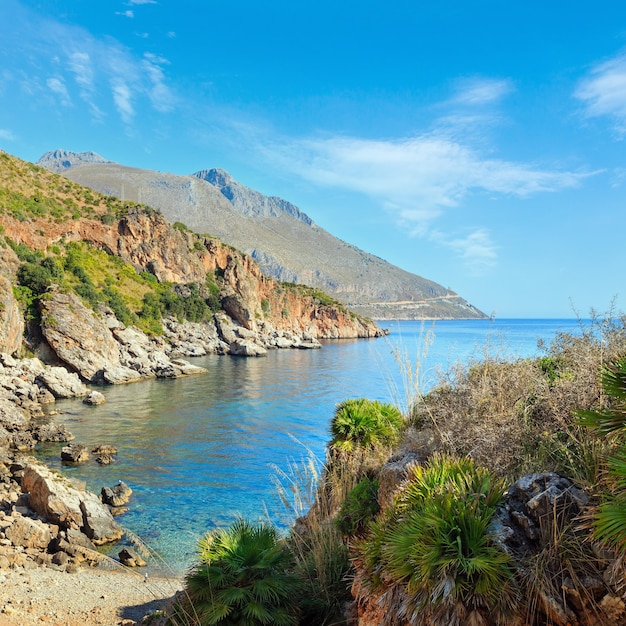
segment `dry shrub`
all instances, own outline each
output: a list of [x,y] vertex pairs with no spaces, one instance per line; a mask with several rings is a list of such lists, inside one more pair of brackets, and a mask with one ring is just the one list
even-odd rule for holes
[[372,474],[381,466],[390,453],[389,448],[368,449],[357,447],[349,454],[330,454],[324,464],[311,453],[299,462],[291,462],[286,472],[275,467],[274,485],[276,493],[284,508],[286,521],[289,525],[296,519],[290,531],[287,541],[296,561],[296,571],[301,576],[305,588],[300,605],[301,623],[322,625],[346,623],[343,615],[346,603],[350,601],[351,566],[346,542],[335,521],[338,511],[352,489],[364,476]]
[[556,471],[585,483],[596,483],[608,443],[588,437],[574,422],[572,415],[574,410],[601,406],[607,401],[597,380],[600,367],[617,356],[626,354],[626,318],[612,316],[600,317],[594,314],[591,324],[581,324],[579,333],[559,333],[550,345],[539,344],[545,355],[541,358],[510,360],[492,353],[492,348],[486,349],[483,355],[466,365],[458,365],[442,375],[439,383],[433,391],[424,396],[418,394],[412,408],[411,420],[415,426],[432,428],[438,435],[440,449],[456,456],[468,456],[500,475],[513,479],[532,471]]

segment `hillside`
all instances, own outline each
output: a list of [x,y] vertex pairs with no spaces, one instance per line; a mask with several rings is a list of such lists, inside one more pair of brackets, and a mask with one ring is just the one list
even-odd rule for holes
[[280,281],[300,283],[325,291],[359,313],[378,319],[483,318],[484,314],[455,293],[434,282],[410,273],[335,237],[320,227],[296,206],[278,197],[268,197],[237,182],[226,172],[216,169],[202,170],[191,176],[181,176],[128,167],[107,161],[95,153],[79,153],[58,150],[44,154],[38,164],[102,193],[134,202],[142,202],[159,209],[168,220],[185,224],[196,232],[209,233],[245,252],[256,260],[265,274]]
[[[29,335],[37,343],[42,332],[49,344],[54,330],[45,326],[50,302],[65,302],[68,309],[76,308],[75,296],[100,315],[113,315],[122,326],[134,326],[151,337],[165,333],[164,318],[205,324],[210,338],[201,349],[234,354],[259,354],[272,347],[296,347],[325,338],[380,336],[383,332],[370,321],[348,311],[345,306],[321,292],[301,285],[283,284],[264,276],[254,260],[215,238],[197,234],[180,224],[170,225],[158,211],[144,205],[123,202],[99,194],[44,169],[0,152],[0,279],[4,288],[0,305],[0,351],[18,352],[23,326],[21,310],[30,324]],[[97,324],[86,311],[84,320],[70,320],[67,325]],[[58,323],[59,311],[53,313]]]

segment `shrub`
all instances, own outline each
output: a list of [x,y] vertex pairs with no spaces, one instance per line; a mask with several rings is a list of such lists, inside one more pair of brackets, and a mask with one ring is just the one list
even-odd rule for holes
[[206,535],[199,543],[199,562],[186,577],[187,592],[191,604],[190,608],[179,607],[178,612],[188,610],[198,621],[199,626],[218,624],[233,626],[259,626],[269,624],[288,626],[297,624],[296,608],[299,586],[298,580],[289,570],[293,564],[292,557],[285,544],[278,540],[276,528],[263,524],[251,524],[239,518],[228,530],[217,530]]
[[511,557],[495,544],[489,532],[489,525],[504,491],[504,484],[484,469],[476,467],[470,459],[459,460],[436,454],[426,467],[413,467],[407,486],[396,499],[393,508],[372,525],[371,533],[359,547],[372,587],[400,586],[406,591],[398,610],[400,615],[412,623],[440,625],[456,623],[460,615],[469,615],[467,623],[472,623],[471,614],[475,612],[477,621],[483,613],[500,620],[512,611],[518,600]]
[[366,524],[381,510],[377,500],[378,492],[378,480],[373,480],[366,476],[360,480],[348,494],[346,498],[343,502],[335,520],[336,525],[343,535],[352,537],[363,534]]
[[623,439],[626,434],[626,358],[609,364],[602,369],[600,379],[603,390],[611,400],[608,406],[595,411],[583,410],[575,412],[579,423],[583,426],[593,429],[597,435],[611,437],[617,440],[619,447],[617,453],[607,459],[608,471],[604,481],[605,493],[594,514],[593,524],[595,537],[626,555],[626,444]]
[[350,453],[357,447],[374,448],[383,445],[391,445],[397,440],[404,423],[403,417],[400,411],[392,405],[362,398],[360,399],[348,399],[338,404],[331,422],[331,432],[332,438],[329,445],[330,449]]

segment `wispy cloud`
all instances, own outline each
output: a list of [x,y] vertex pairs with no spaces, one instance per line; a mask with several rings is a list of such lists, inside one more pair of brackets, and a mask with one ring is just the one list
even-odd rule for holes
[[615,129],[622,138],[626,133],[626,53],[622,53],[607,61],[597,64],[579,83],[574,93],[575,97],[584,103],[586,115],[590,117],[607,116],[613,120]]
[[512,81],[506,79],[478,78],[465,78],[458,80],[456,84],[457,92],[451,101],[454,104],[474,107],[494,104],[499,102],[506,96],[514,90]]
[[[36,98],[51,92],[63,106],[86,104],[87,110],[94,121],[101,122],[116,116],[107,116],[106,112],[112,109],[126,126],[131,126],[135,119],[137,110],[153,110],[160,114],[173,111],[177,101],[166,75],[167,60],[153,55],[138,56],[113,38],[99,38],[80,27],[62,23],[53,19],[45,19],[31,9],[18,5],[20,9],[13,27],[16,32],[29,32],[29,37],[13,38],[12,43],[25,62],[19,74],[7,79],[18,84],[21,90]],[[154,0],[131,0],[130,4],[155,4]],[[50,67],[51,62],[52,68],[48,75],[42,74],[44,68]]]
[[118,11],[114,13],[117,15],[118,15],[130,18],[134,18],[134,12],[131,10],[127,10],[125,11]]
[[123,121],[127,124],[131,123],[135,114],[135,113],[132,103],[132,94],[130,89],[126,83],[118,77],[113,79],[111,84],[112,88],[112,93],[115,106]]
[[175,104],[175,98],[171,90],[166,83],[164,72],[162,66],[170,64],[167,60],[161,57],[148,53],[144,55],[143,67],[151,83],[148,94],[154,108],[158,111],[166,113],[172,110]]
[[[449,209],[462,210],[472,199],[487,202],[506,197],[526,198],[535,194],[556,192],[577,186],[591,173],[565,171],[536,164],[497,159],[485,155],[471,144],[445,134],[429,133],[409,138],[378,140],[339,136],[300,139],[295,141],[270,139],[263,131],[258,137],[248,133],[247,140],[255,145],[265,161],[278,168],[321,186],[334,187],[366,195],[386,210],[403,230],[415,236],[425,237],[454,251],[474,274],[482,272],[496,263],[497,247],[491,240],[487,230],[479,226],[460,235],[440,232],[436,227]],[[239,131],[249,132],[244,125]]]
[[578,185],[587,174],[546,169],[529,164],[486,158],[469,146],[445,136],[427,134],[418,137],[392,140],[373,140],[350,137],[330,137],[260,145],[259,149],[280,165],[315,183],[338,187],[366,194],[380,202],[404,222],[412,223],[416,232],[420,232],[446,208],[458,206],[470,193],[483,192],[522,197],[541,192],[550,192]]
[[460,257],[467,269],[474,275],[481,275],[497,264],[497,247],[492,240],[488,231],[483,228],[479,228],[468,234],[460,236],[454,236],[446,235],[439,231],[433,231],[430,235],[430,239],[434,240],[435,242],[453,250],[456,255]]
[[13,132],[7,129],[4,129],[0,128],[0,140],[11,141],[16,141],[16,137]]
[[57,96],[62,106],[68,107],[72,105],[72,102],[63,79],[59,77],[53,77],[46,80],[46,84],[50,90]]

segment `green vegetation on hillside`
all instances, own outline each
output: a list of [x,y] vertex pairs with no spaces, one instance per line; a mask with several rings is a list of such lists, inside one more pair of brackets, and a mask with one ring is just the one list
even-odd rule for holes
[[42,252],[30,250],[27,246],[9,241],[21,262],[17,275],[18,283],[14,290],[17,298],[24,305],[28,319],[37,319],[37,301],[44,296],[50,285],[55,284],[61,289],[74,291],[94,310],[100,302],[109,306],[120,321],[127,325],[131,324],[151,334],[162,334],[161,318],[168,316],[196,322],[208,320],[215,311],[219,310],[219,285],[215,276],[208,274],[205,284],[175,285],[171,283],[160,283],[150,272],[138,272],[133,266],[117,257],[83,243],[72,242],[54,247],[46,257]]

